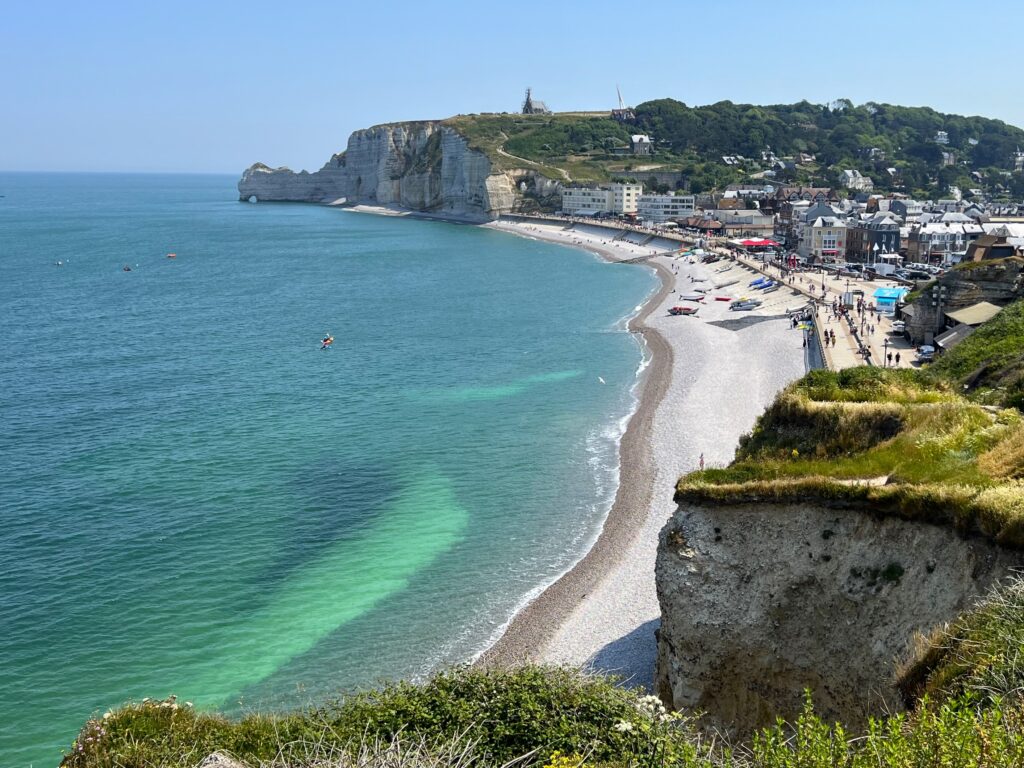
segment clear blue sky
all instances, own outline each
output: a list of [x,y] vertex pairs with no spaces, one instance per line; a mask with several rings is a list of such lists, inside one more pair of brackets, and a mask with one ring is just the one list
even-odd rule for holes
[[668,96],[695,106],[725,99],[750,103],[828,102],[837,98],[930,106],[944,112],[993,117],[1024,127],[1017,34],[1024,26],[1024,2],[917,1],[836,3],[699,2],[648,0],[644,2],[408,2],[404,0],[232,2],[179,0],[163,3],[6,2],[0,22],[0,170],[239,172],[254,161],[313,170],[344,146],[350,131],[382,122],[443,117],[459,113],[518,110],[526,85],[557,111],[614,107],[616,83],[630,104]]

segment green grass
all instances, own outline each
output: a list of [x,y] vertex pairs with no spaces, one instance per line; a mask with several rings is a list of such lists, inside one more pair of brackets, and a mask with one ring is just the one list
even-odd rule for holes
[[[643,760],[653,745],[663,752],[681,755],[693,751],[693,740],[686,720],[666,716],[638,693],[619,687],[614,679],[559,668],[527,667],[507,672],[460,668],[438,674],[422,686],[402,682],[359,693],[309,710],[279,715],[250,715],[237,720],[200,712],[174,701],[147,701],[128,705],[108,715],[90,720],[62,764],[65,768],[141,768],[145,766],[195,766],[205,755],[221,751],[254,765],[282,759],[289,764],[301,763],[313,744],[322,752],[346,752],[370,743],[388,743],[399,737],[419,743],[446,744],[468,740],[482,760],[499,765],[538,751],[586,754],[596,761],[632,763]],[[629,723],[629,731],[615,728],[618,723]],[[642,733],[650,737],[641,741],[635,737]]]
[[924,373],[865,367],[838,372],[814,371],[784,390],[759,418],[752,432],[741,439],[735,461],[725,468],[710,468],[681,477],[675,492],[679,503],[783,503],[811,501],[831,506],[952,526],[961,531],[977,533],[1005,546],[1024,549],[1024,418],[1018,410],[986,407],[953,393],[945,383],[932,384]]
[[898,684],[906,700],[912,703],[927,695],[933,700],[946,700],[964,696],[985,706],[992,706],[1005,701],[1019,708],[1024,701],[1024,581],[1017,576],[1013,581],[994,590],[975,608],[963,614],[949,626],[941,627],[929,636],[918,638],[916,650],[898,673]]
[[1024,300],[1019,300],[1003,309],[996,317],[981,326],[970,336],[933,364],[929,373],[932,380],[954,382],[979,401],[1010,405],[1024,410]]
[[[467,139],[469,146],[487,154],[497,169],[508,170],[526,167],[552,179],[580,182],[605,182],[622,173],[623,164],[647,159],[611,155],[612,147],[629,147],[631,128],[610,119],[608,112],[595,113],[560,113],[552,115],[488,114],[455,116],[444,121]],[[515,157],[503,155],[501,150]],[[643,172],[637,172],[638,177],[643,177]]]
[[495,768],[521,764],[557,768],[870,768],[878,766],[982,766],[1000,768],[1021,765],[1024,758],[1024,720],[1018,702],[995,696],[983,706],[969,693],[941,697],[942,701],[920,700],[915,712],[871,721],[863,733],[852,733],[815,715],[808,696],[804,711],[794,722],[762,730],[747,745],[726,745],[718,738],[696,733],[687,719],[668,714],[656,699],[616,687],[612,679],[559,669],[529,667],[513,672],[452,671],[419,686],[398,684],[323,708],[275,716],[249,716],[238,721],[196,712],[173,701],[149,701],[130,705],[86,723],[72,752],[61,765],[70,768],[193,768],[214,751],[227,754],[245,765],[308,768]]

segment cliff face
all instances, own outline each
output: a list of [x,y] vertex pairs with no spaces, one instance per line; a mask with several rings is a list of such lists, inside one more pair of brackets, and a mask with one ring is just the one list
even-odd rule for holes
[[812,690],[817,714],[853,725],[885,709],[900,710],[903,705],[893,685],[895,659],[905,654],[914,630],[926,631],[956,616],[1023,558],[981,540],[965,540],[947,528],[813,505],[681,505],[661,534],[656,575],[662,618],[658,641],[657,690],[673,707],[705,710],[708,723],[738,736],[800,712],[804,688]]
[[954,269],[941,276],[936,284],[945,290],[945,297],[942,306],[933,306],[930,291],[926,291],[923,297],[912,303],[913,310],[908,313],[907,332],[915,342],[925,341],[928,334],[936,331],[940,322],[939,311],[948,312],[984,301],[998,305],[1004,305],[1024,296],[1024,261],[1017,258],[970,264],[967,268]]
[[426,121],[382,125],[352,133],[344,154],[336,155],[316,173],[296,173],[286,168],[271,169],[259,162],[245,171],[238,185],[240,200],[318,202],[334,202],[342,199],[349,204],[396,205],[415,211],[471,220],[487,220],[511,209],[517,197],[512,177],[504,172],[493,171],[490,160],[484,153],[471,149],[464,137],[451,128],[438,122]]

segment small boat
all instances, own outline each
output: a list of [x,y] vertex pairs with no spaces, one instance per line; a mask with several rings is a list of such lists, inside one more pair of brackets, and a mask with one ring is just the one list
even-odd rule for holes
[[132,271],[132,268],[128,265],[124,265],[122,269],[123,269],[124,272],[128,272]]
[[176,259],[176,253],[168,253],[166,257],[166,258],[171,259]]
[[677,306],[669,308],[668,313],[673,316],[688,315],[696,315],[699,310],[700,309],[696,307]]
[[761,290],[764,293],[771,293],[779,290],[781,286],[777,283],[775,283]]
[[730,305],[730,310],[735,311],[750,311],[756,308],[758,306],[752,302],[746,301],[748,302],[740,302],[734,303]]
[[705,299],[705,295],[701,293],[688,293],[684,294],[680,294],[680,298],[685,301],[701,302]]
[[715,296],[714,299],[716,301],[733,301],[733,297],[729,296]]

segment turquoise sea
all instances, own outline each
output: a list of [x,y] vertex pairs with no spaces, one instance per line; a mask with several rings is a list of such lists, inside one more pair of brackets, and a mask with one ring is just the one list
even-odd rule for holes
[[[233,176],[0,174],[0,523],[0,766],[55,766],[86,718],[130,699],[168,696],[230,711],[298,705],[388,678],[421,676],[437,666],[466,660],[485,646],[525,597],[572,565],[595,536],[617,483],[617,448],[644,353],[624,323],[655,286],[654,274],[641,267],[605,264],[585,253],[474,227],[372,216],[315,206],[238,203]],[[334,347],[322,352],[318,340],[329,331]]]

